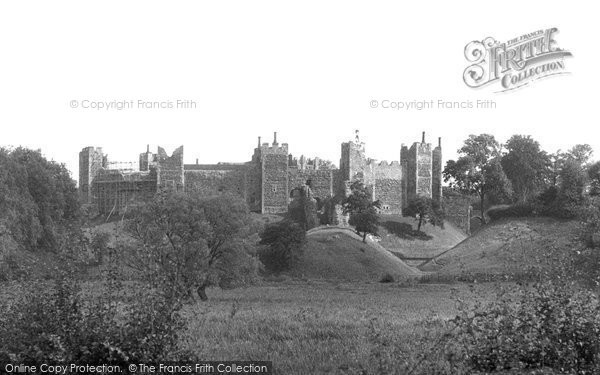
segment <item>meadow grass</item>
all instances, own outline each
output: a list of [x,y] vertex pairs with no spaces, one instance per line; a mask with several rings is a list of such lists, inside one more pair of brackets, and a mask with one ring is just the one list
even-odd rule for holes
[[182,347],[192,351],[203,360],[271,360],[278,374],[320,374],[325,373],[356,374],[392,373],[416,366],[420,354],[430,352],[435,344],[435,337],[443,335],[445,327],[443,322],[455,316],[458,311],[456,301],[460,298],[473,302],[492,294],[493,284],[478,285],[475,289],[464,284],[402,286],[398,284],[313,282],[307,281],[287,281],[231,290],[210,290],[210,301],[197,303],[185,308],[183,315],[187,321],[187,328],[181,335]]

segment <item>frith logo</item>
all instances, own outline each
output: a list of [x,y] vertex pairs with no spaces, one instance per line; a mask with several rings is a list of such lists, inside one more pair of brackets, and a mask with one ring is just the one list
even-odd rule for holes
[[463,76],[464,81],[469,87],[478,88],[498,81],[501,86],[499,92],[506,91],[518,88],[538,79],[567,73],[565,67],[564,58],[573,55],[569,52],[558,47],[555,38],[558,28],[551,28],[544,30],[540,30],[500,43],[490,36],[481,41],[473,41],[466,45],[464,52],[466,58],[471,64],[465,70]]

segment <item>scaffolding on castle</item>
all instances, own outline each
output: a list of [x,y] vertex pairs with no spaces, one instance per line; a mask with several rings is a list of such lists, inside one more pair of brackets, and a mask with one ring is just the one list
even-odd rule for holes
[[107,215],[107,220],[114,214],[119,213],[124,214],[128,208],[145,196],[144,192],[148,193],[152,193],[157,183],[153,180],[148,178],[148,173],[139,172],[133,173],[127,173],[121,170],[104,170],[100,177],[95,179],[92,194],[92,198],[97,204],[99,212]]

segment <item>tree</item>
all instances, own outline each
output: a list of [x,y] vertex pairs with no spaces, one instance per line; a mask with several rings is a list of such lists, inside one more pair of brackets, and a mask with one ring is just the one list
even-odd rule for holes
[[403,216],[408,216],[415,217],[418,222],[418,226],[417,231],[420,231],[423,224],[429,223],[435,226],[443,227],[444,223],[444,212],[439,202],[428,197],[422,196],[417,196],[409,201],[408,205],[403,211]]
[[39,150],[35,151],[23,148],[17,148],[12,150],[0,149],[0,226],[5,226],[14,240],[28,250],[43,250],[56,252],[61,248],[67,225],[76,220],[79,214],[79,205],[76,186],[65,166],[45,159]]
[[599,161],[589,166],[587,171],[590,182],[590,195],[595,196],[600,196],[600,161]]
[[363,242],[366,242],[366,235],[369,233],[376,235],[379,223],[379,219],[377,209],[381,208],[380,201],[372,201],[372,195],[369,189],[360,181],[355,181],[350,186],[351,194],[343,201],[343,210],[344,214],[350,214],[349,224],[354,226],[359,236],[362,232],[362,238]]
[[378,231],[379,219],[377,211],[375,207],[369,207],[367,209],[352,213],[349,220],[349,224],[354,226],[358,234],[362,233],[362,239],[363,243],[366,242],[366,238],[367,234],[377,235]]
[[548,175],[551,161],[547,153],[541,149],[539,143],[529,136],[513,135],[507,142],[505,146],[507,151],[502,157],[501,161],[502,167],[512,186],[516,200],[524,203],[530,200],[538,194],[543,188]]
[[509,181],[504,172],[500,163],[500,145],[491,134],[482,134],[477,136],[471,134],[465,142],[464,146],[458,150],[459,157],[456,161],[452,160],[448,161],[443,172],[445,182],[451,181],[449,186],[467,194],[476,194],[480,199],[481,219],[482,223],[486,223],[484,214],[485,200],[489,195],[497,198],[501,198],[511,193],[512,190]]
[[577,144],[570,149],[565,155],[567,159],[573,159],[580,165],[584,167],[588,164],[593,154],[593,148],[588,144]]
[[298,187],[292,190],[292,200],[288,206],[288,210],[287,217],[291,220],[301,225],[306,231],[319,225],[318,212],[318,202],[313,196],[312,190],[309,185],[303,185],[305,186]]
[[302,254],[303,247],[306,241],[306,233],[300,224],[287,220],[269,225],[260,233],[260,244],[265,246],[259,253],[261,262],[270,270],[274,272],[280,272],[291,268],[300,258]]
[[[245,241],[250,221],[249,211],[244,201],[237,197],[224,195],[210,198],[202,198],[194,195],[172,192],[159,192],[152,201],[135,208],[126,226],[127,231],[137,242],[128,247],[126,260],[129,266],[141,272],[151,284],[163,290],[165,294],[182,299],[189,298],[195,288],[201,300],[207,300],[206,287],[213,285],[220,285],[224,281],[231,279],[231,273],[236,271],[257,272],[257,263],[249,253],[249,244]],[[231,267],[231,254],[235,254],[249,266],[247,267]],[[246,275],[234,275],[241,277]]]
[[[584,203],[586,188],[588,184],[588,179],[593,177],[594,165],[589,166],[586,170],[586,166],[589,162],[592,152],[590,145],[576,145],[567,152],[564,153],[559,151],[552,155],[551,177],[551,185],[539,196],[539,200],[542,204],[543,213],[547,215],[568,218],[573,218],[580,212]],[[593,193],[593,178],[590,193]]]

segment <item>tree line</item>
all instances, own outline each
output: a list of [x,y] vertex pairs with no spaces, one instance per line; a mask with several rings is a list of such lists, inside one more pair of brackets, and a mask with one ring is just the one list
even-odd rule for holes
[[584,203],[585,197],[600,195],[600,162],[592,162],[593,149],[587,144],[579,144],[564,152],[560,150],[554,153],[549,153],[543,150],[538,142],[530,136],[514,135],[503,145],[492,135],[488,134],[471,135],[458,150],[458,158],[447,162],[443,171],[444,181],[452,188],[462,193],[478,196],[480,203],[481,220],[484,224],[486,220],[484,213],[486,207],[502,203],[517,205],[531,213],[568,218],[575,217]]

